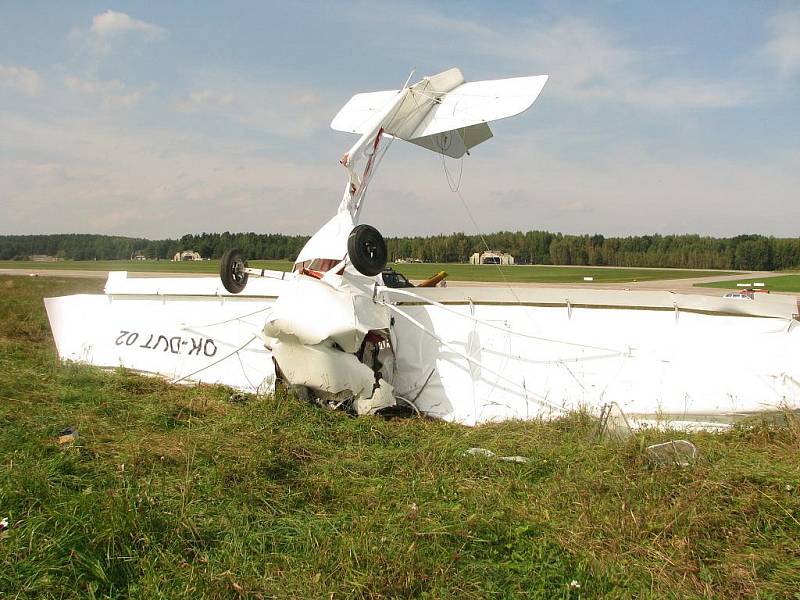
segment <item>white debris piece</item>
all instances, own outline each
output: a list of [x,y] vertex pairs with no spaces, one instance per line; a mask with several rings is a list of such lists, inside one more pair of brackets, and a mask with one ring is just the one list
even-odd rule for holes
[[470,448],[463,453],[463,456],[475,456],[496,457],[495,453],[487,449],[475,447]]
[[353,406],[358,414],[374,414],[384,408],[388,408],[395,405],[395,399],[393,393],[393,387],[382,378],[378,387],[374,389],[372,396],[368,398],[361,396],[355,399]]
[[647,455],[653,464],[660,465],[673,464],[682,467],[687,467],[696,460],[698,453],[696,446],[687,440],[670,440],[672,441],[651,445],[646,448]]
[[482,456],[492,458],[496,458],[501,461],[522,464],[529,462],[528,458],[521,456],[505,456],[499,457],[493,452],[487,449],[475,447],[473,447],[464,452],[463,456]]

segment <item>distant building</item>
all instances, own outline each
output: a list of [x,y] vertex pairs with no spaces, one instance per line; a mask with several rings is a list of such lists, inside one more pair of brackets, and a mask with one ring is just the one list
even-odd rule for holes
[[131,260],[145,261],[147,258],[143,252],[144,251],[135,251],[131,256]]
[[173,260],[174,262],[189,261],[198,261],[203,260],[200,254],[192,250],[184,250],[186,251],[179,252],[174,255]]
[[472,254],[470,258],[470,264],[483,264],[506,265],[514,265],[514,258],[512,255],[498,251],[487,251],[485,252]]
[[29,260],[36,262],[54,262],[58,261],[58,257],[47,255],[31,255]]

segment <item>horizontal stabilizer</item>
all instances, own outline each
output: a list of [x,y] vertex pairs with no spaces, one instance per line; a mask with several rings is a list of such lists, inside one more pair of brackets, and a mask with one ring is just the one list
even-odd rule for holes
[[441,154],[454,158],[460,158],[471,148],[489,139],[493,136],[490,128],[485,122],[467,127],[408,140],[412,143]]

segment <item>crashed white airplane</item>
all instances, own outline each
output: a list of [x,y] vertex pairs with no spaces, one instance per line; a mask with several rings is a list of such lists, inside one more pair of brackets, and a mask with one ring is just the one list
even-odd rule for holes
[[761,294],[748,301],[665,292],[495,287],[402,287],[406,280],[385,268],[388,253],[383,238],[374,227],[358,223],[368,186],[389,144],[397,138],[457,159],[493,136],[487,122],[517,115],[531,106],[546,83],[546,75],[466,83],[459,69],[452,69],[396,90],[355,95],[333,119],[332,128],[361,136],[341,160],[349,178],[337,213],[305,244],[290,273],[249,268],[240,251],[228,250],[221,263],[221,281],[208,278],[128,278],[125,272],[110,273],[103,295],[76,295],[45,300],[60,358],[107,367],[124,367],[181,381],[219,383],[254,392],[268,391],[278,384],[290,385],[303,396],[364,415],[402,409],[469,425],[496,420],[550,418],[581,408],[599,414],[614,404],[632,424],[655,423],[691,427],[723,427],[735,416],[785,408],[800,409],[800,311],[793,297]]

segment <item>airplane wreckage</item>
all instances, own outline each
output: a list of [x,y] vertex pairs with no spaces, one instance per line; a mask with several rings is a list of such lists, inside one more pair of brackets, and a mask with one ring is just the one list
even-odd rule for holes
[[615,405],[631,425],[661,424],[688,428],[723,428],[734,416],[800,406],[800,309],[792,296],[758,294],[750,301],[658,291],[491,287],[411,287],[401,275],[385,270],[388,249],[379,231],[359,221],[369,184],[389,145],[398,138],[455,159],[492,137],[488,122],[520,114],[533,104],[548,79],[545,75],[466,83],[459,69],[451,69],[398,90],[356,94],[332,120],[332,129],[360,135],[341,161],[349,177],[337,213],[305,244],[290,273],[251,268],[238,250],[229,250],[222,259],[220,278],[128,278],[125,272],[110,272],[103,295],[75,295],[44,300],[60,358],[106,367],[124,367],[181,381],[220,383],[251,392],[269,391],[276,385],[289,385],[304,397],[363,415],[405,408],[421,414],[470,425],[497,420],[554,418],[580,408],[599,415]]

